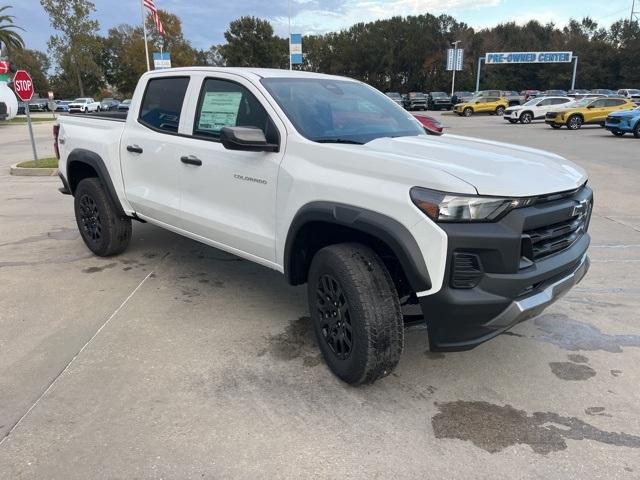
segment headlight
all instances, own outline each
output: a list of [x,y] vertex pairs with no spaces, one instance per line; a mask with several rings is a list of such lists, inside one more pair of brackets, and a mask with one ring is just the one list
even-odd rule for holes
[[431,219],[440,222],[486,222],[495,221],[513,209],[524,207],[533,204],[536,198],[516,198],[494,197],[448,193],[417,187],[413,187],[410,192],[412,202]]

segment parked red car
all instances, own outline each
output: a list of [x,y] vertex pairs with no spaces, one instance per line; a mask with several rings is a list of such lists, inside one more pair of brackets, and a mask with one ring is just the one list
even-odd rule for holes
[[443,135],[443,125],[439,121],[432,117],[425,115],[417,113],[413,113],[413,115],[423,126],[426,132],[431,135]]

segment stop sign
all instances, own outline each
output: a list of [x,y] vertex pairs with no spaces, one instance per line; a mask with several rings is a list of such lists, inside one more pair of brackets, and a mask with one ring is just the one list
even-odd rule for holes
[[10,66],[8,61],[0,61],[0,75],[5,74],[6,74],[9,72],[9,68]]
[[33,82],[30,76],[26,71],[22,70],[18,70],[15,75],[13,80],[15,93],[24,103],[30,101],[34,93],[34,89]]

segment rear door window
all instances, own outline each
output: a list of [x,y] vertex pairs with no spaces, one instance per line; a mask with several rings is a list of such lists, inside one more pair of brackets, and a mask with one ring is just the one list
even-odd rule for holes
[[189,77],[169,77],[167,78],[156,78],[149,81],[146,88],[139,114],[139,122],[146,126],[161,132],[173,133],[177,133],[184,99],[189,81]]

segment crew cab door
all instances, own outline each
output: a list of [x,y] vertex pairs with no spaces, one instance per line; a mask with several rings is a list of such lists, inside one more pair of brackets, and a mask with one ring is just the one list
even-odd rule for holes
[[181,176],[183,168],[175,142],[177,136],[189,80],[189,76],[157,76],[149,80],[143,93],[137,91],[132,103],[137,107],[130,109],[120,145],[120,156],[126,197],[136,212],[141,216],[175,227],[180,227]]
[[[178,139],[176,157],[180,162],[183,189],[182,198],[182,215],[185,229],[193,235],[206,239],[210,244],[241,255],[250,257],[256,262],[271,266],[275,259],[275,212],[278,172],[284,149],[285,127],[260,90],[245,78],[234,74],[220,73],[210,74],[202,73],[198,79],[194,76],[188,120]],[[227,150],[220,141],[220,130],[226,126],[249,126],[262,128],[269,143],[280,143],[280,152],[260,152]]]

